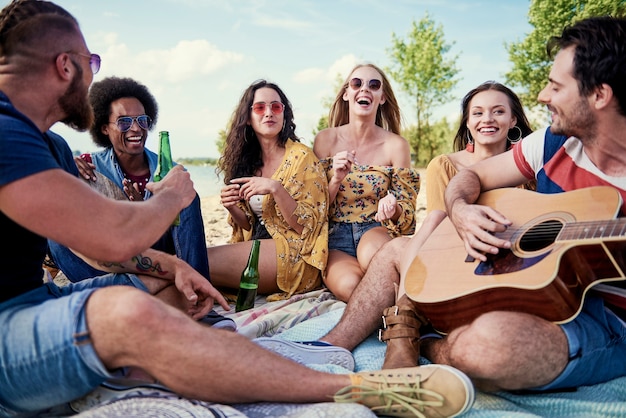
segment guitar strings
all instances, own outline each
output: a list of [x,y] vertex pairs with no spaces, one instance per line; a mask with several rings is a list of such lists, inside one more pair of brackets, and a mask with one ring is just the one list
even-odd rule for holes
[[597,221],[585,221],[569,223],[564,223],[558,220],[546,221],[530,227],[508,228],[507,231],[497,234],[498,237],[509,241],[514,241],[518,236],[523,236],[525,241],[545,241],[549,239],[556,241],[572,240],[573,239],[622,237],[626,235],[626,219],[620,218],[616,219]]

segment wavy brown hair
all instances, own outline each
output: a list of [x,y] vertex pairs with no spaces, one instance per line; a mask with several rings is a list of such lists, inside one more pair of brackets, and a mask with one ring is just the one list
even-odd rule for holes
[[[462,114],[458,130],[455,136],[453,143],[454,151],[464,150],[471,135],[467,126],[467,122],[469,118],[469,105],[472,99],[479,93],[490,90],[495,90],[503,93],[508,97],[512,112],[517,120],[516,125],[521,131],[521,139],[533,132],[525,113],[521,102],[519,98],[512,90],[500,83],[493,81],[486,81],[475,88],[469,91],[463,99],[461,106]],[[507,139],[507,149],[511,147],[511,142]]]
[[299,142],[299,138],[295,134],[296,127],[292,107],[290,102],[284,93],[276,84],[263,80],[257,80],[245,90],[233,114],[226,138],[224,151],[219,160],[216,170],[217,174],[224,173],[224,182],[227,186],[233,178],[252,176],[263,166],[260,144],[256,135],[250,124],[251,109],[256,91],[262,88],[271,88],[277,92],[284,107],[284,125],[278,136],[278,144],[283,148],[288,139]]
[[359,64],[352,69],[343,84],[336,97],[329,114],[329,127],[337,127],[349,123],[349,103],[343,100],[344,91],[349,87],[349,82],[355,70],[362,67],[370,67],[377,71],[381,77],[383,93],[387,101],[378,107],[375,124],[400,136],[401,124],[401,112],[396,98],[388,79],[382,70],[374,64],[369,63],[367,64]]

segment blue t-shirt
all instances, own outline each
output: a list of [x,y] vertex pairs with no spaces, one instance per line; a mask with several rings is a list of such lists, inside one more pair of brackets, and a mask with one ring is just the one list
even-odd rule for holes
[[[15,108],[4,93],[0,92],[0,187],[25,177],[47,170],[62,168],[77,177],[78,173],[71,150],[64,139],[50,131],[43,133],[24,115]],[[4,301],[42,285],[43,281],[42,264],[47,251],[47,240],[17,224],[0,211],[0,230],[6,244],[0,254],[0,264],[3,268],[0,272],[0,302]]]

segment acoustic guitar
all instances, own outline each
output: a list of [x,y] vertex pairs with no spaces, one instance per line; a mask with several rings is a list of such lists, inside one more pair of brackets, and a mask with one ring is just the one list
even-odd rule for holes
[[433,232],[419,251],[407,273],[405,288],[408,295],[437,330],[445,333],[470,322],[482,313],[497,310],[526,312],[556,323],[565,323],[575,318],[580,311],[586,294],[595,284],[624,281],[626,246],[626,218],[617,218],[622,202],[621,196],[614,187],[598,186],[557,194],[543,194],[516,188],[494,190],[481,194],[477,204],[490,206],[506,216],[513,224],[504,232],[495,235],[512,243],[511,249],[489,256],[485,263],[468,257],[463,242],[447,217]]

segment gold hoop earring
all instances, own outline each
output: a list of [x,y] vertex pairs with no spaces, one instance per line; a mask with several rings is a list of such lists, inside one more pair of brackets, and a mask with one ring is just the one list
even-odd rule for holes
[[519,133],[518,137],[516,138],[511,139],[507,132],[507,140],[511,143],[513,144],[519,142],[522,138],[523,134],[521,128],[517,125],[512,128],[509,131],[513,129],[517,129]]

